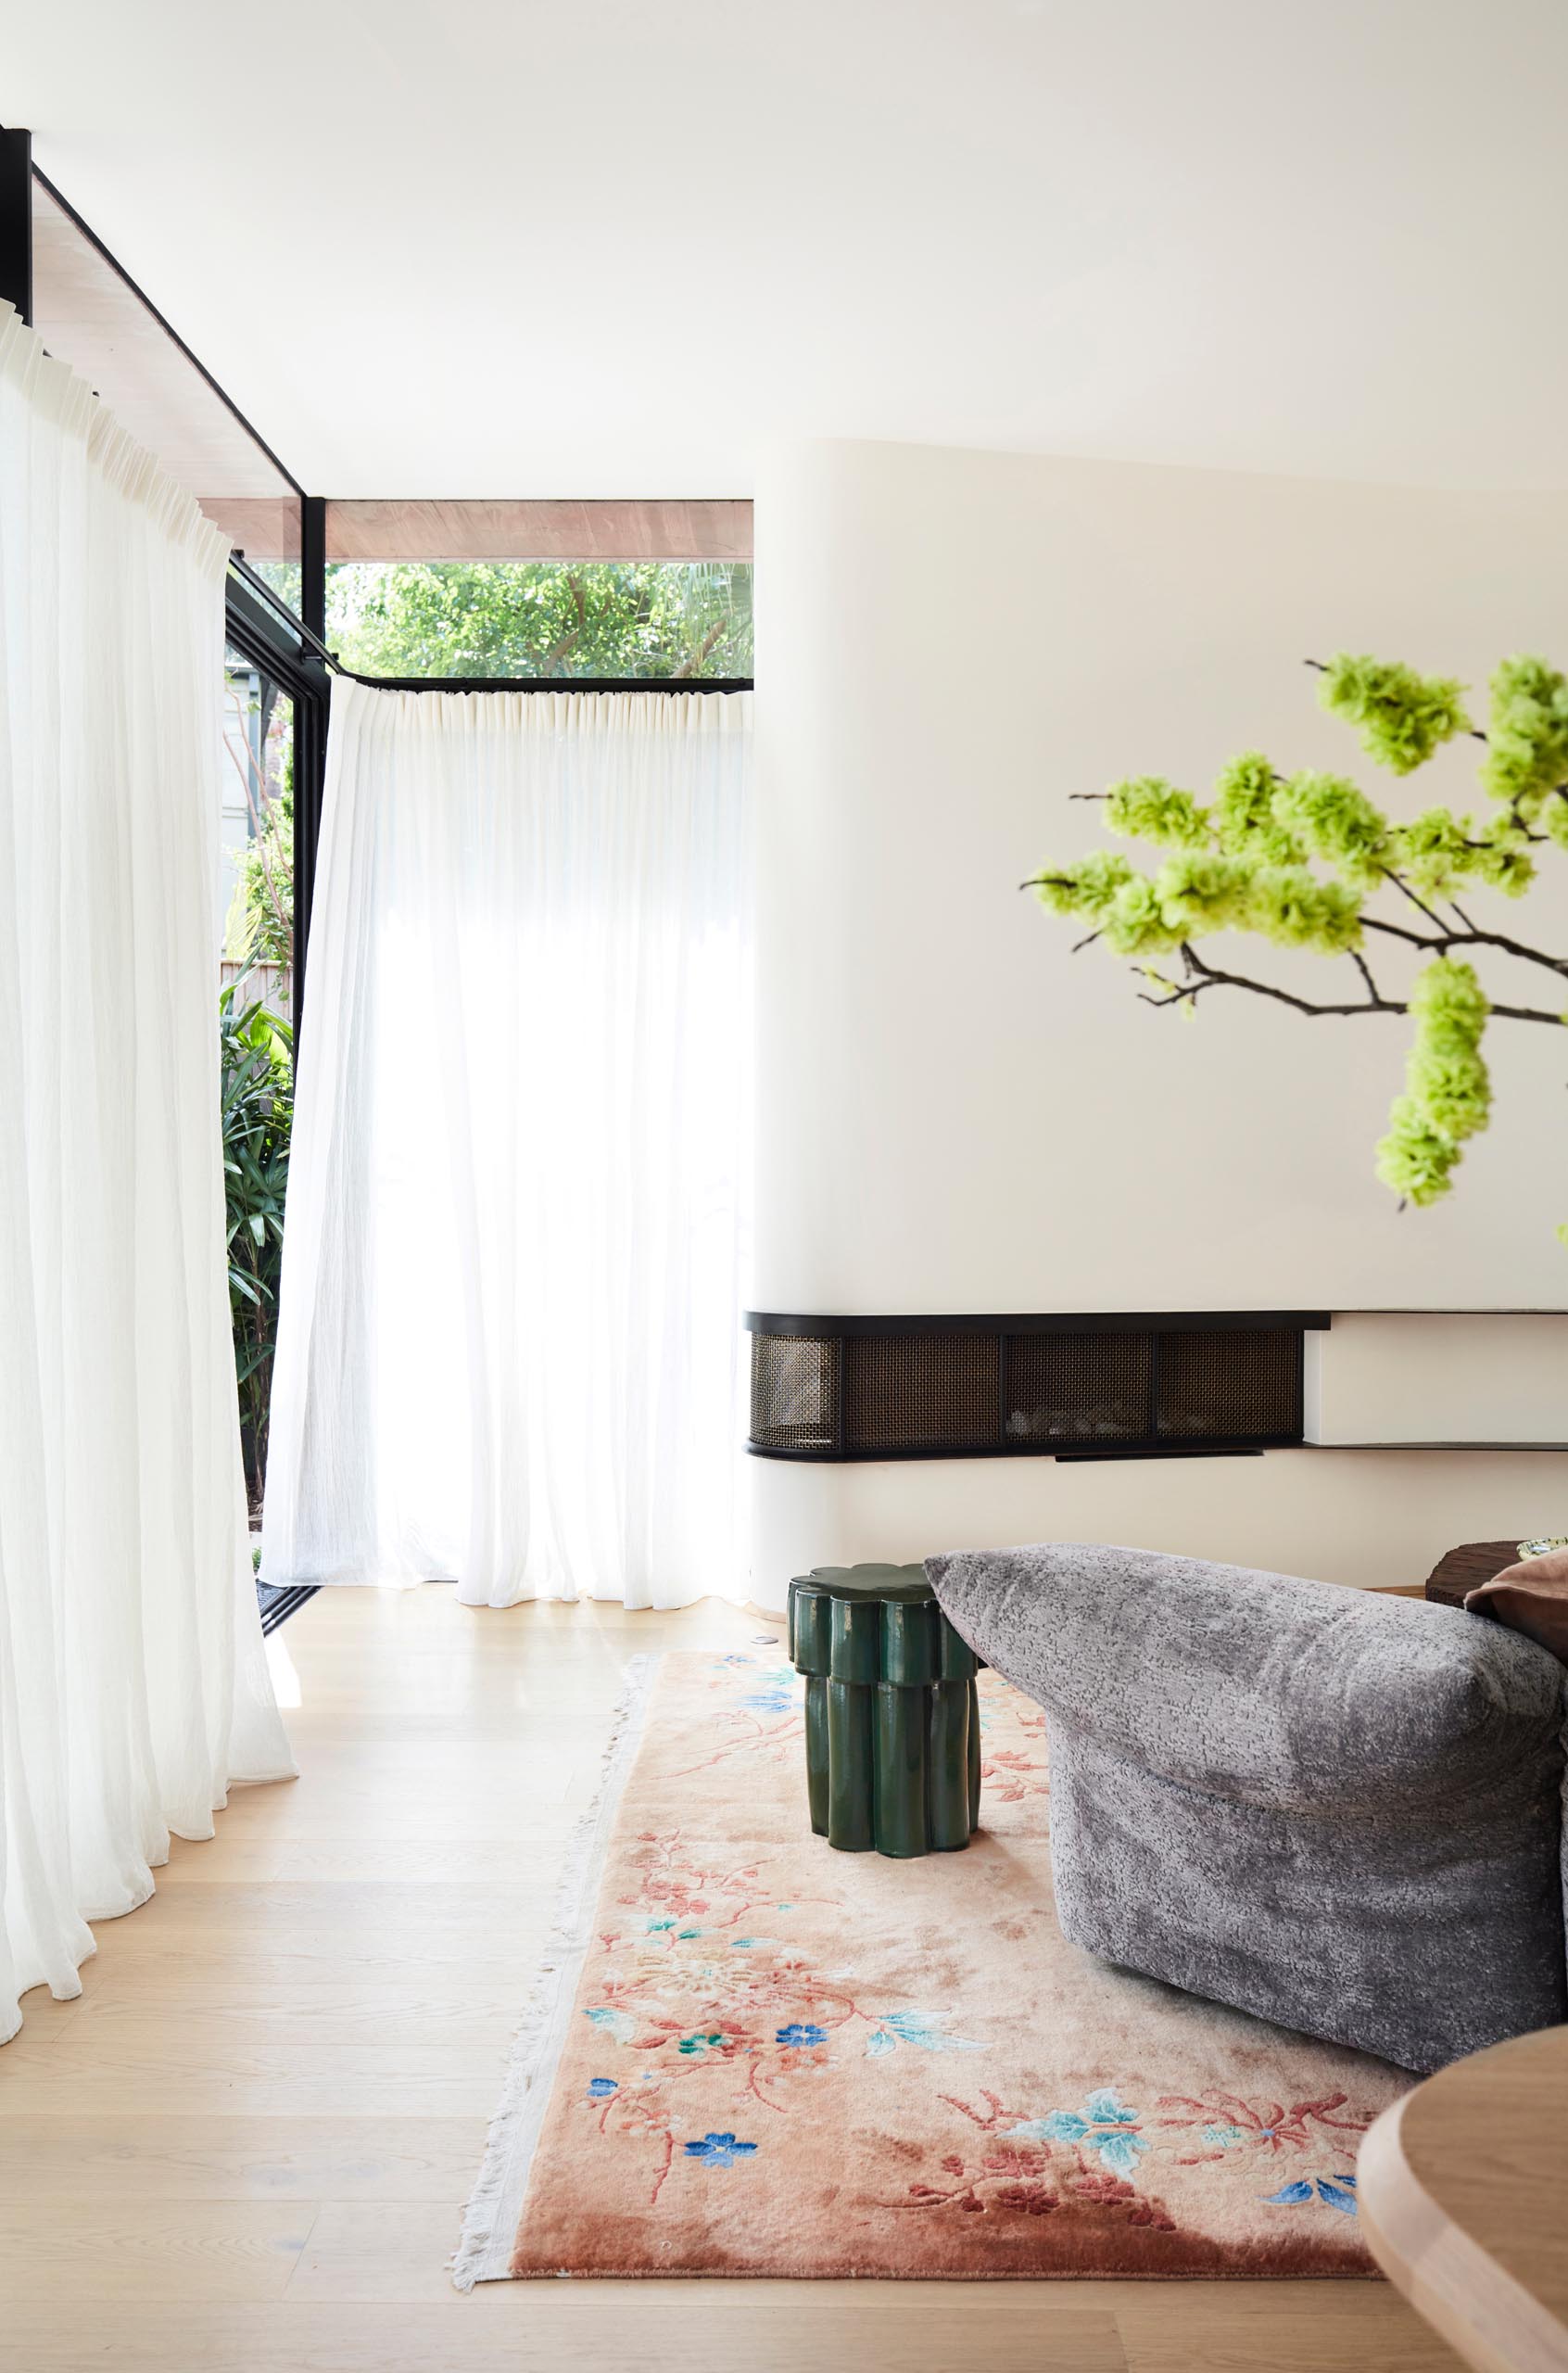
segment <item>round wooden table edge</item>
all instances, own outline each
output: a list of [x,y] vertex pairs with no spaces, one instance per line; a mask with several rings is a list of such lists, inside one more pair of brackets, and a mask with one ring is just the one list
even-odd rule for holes
[[1363,2138],[1358,2157],[1358,2201],[1362,2231],[1375,2262],[1413,2307],[1467,2362],[1487,2373],[1568,2373],[1568,2328],[1447,2212],[1416,2175],[1406,2154],[1402,2135],[1406,2113],[1424,2089],[1419,2084],[1378,2116]]

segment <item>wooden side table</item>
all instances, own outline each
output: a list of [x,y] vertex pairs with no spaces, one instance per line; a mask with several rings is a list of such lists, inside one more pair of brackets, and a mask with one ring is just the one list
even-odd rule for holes
[[1502,2043],[1445,2068],[1384,2112],[1360,2146],[1357,2181],[1362,2228],[1377,2263],[1415,2307],[1470,2364],[1491,2373],[1568,2373],[1568,2027],[1557,2027]]
[[1427,1600],[1453,1606],[1461,1606],[1467,1593],[1486,1583],[1519,1558],[1518,1537],[1506,1541],[1471,1542],[1450,1549],[1440,1559],[1427,1579],[1423,1593]]
[[980,1786],[979,1708],[975,1680],[980,1662],[949,1624],[920,1566],[860,1565],[848,1568],[818,1568],[791,1581],[789,1604],[790,1655],[806,1680],[806,1752],[810,1825],[834,1847],[905,1859],[966,1847],[978,1820]]

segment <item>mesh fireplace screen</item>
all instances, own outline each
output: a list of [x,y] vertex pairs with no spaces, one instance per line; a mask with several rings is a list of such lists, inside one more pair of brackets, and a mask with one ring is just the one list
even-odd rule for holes
[[1170,1332],[1159,1336],[1158,1425],[1161,1435],[1174,1439],[1299,1435],[1302,1427],[1300,1339],[1278,1329],[1239,1329],[1222,1332]]
[[783,1336],[757,1333],[752,1338],[751,1443],[753,1447],[800,1454],[835,1454],[840,1448],[839,1398],[842,1346],[837,1338]]
[[1149,1434],[1154,1371],[1153,1338],[1143,1334],[1055,1334],[1008,1338],[1008,1402],[1006,1421],[1008,1442],[1055,1449],[1139,1440]]
[[827,1460],[1025,1454],[1079,1457],[1134,1455],[1203,1447],[1243,1449],[1286,1445],[1303,1438],[1303,1332],[1329,1324],[1325,1313],[1287,1313],[1232,1323],[1221,1317],[917,1320],[779,1318],[752,1313],[751,1449],[762,1455]]
[[924,1448],[952,1453],[989,1447],[997,1439],[999,1405],[1000,1346],[997,1337],[934,1336],[854,1338],[844,1343],[846,1377],[844,1445],[847,1452]]

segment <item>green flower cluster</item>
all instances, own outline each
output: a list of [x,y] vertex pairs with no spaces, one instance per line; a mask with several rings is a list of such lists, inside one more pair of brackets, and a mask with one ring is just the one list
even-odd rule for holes
[[1075,864],[1050,868],[1034,883],[1041,902],[1056,913],[1085,920],[1117,954],[1136,957],[1167,951],[1180,944],[1184,933],[1163,920],[1156,882],[1136,871],[1126,857],[1113,852],[1095,852]]
[[1375,886],[1385,867],[1389,836],[1389,822],[1349,778],[1305,769],[1293,776],[1275,791],[1271,810],[1276,823],[1293,833],[1309,853],[1334,866],[1345,878],[1366,892]]
[[1472,966],[1448,958],[1437,958],[1423,971],[1412,987],[1408,1007],[1416,1022],[1416,1037],[1407,1062],[1406,1092],[1394,1100],[1389,1133],[1377,1147],[1377,1176],[1401,1197],[1423,1207],[1448,1193],[1464,1140],[1486,1127],[1491,1099],[1489,1075],[1480,1050],[1490,1006]]
[[1225,929],[1254,932],[1278,945],[1338,955],[1360,945],[1359,895],[1346,884],[1321,881],[1305,867],[1260,867],[1215,850],[1185,851],[1169,860],[1152,878],[1136,872],[1120,855],[1101,851],[1073,865],[1051,867],[1034,884],[1042,902],[1056,912],[1084,919],[1116,954],[1137,958],[1164,953],[1196,936]]
[[1131,862],[1119,853],[1099,850],[1072,864],[1053,866],[1043,872],[1032,884],[1042,904],[1058,915],[1085,918],[1097,929],[1102,927],[1119,891],[1136,878]]
[[[1457,817],[1448,808],[1434,807],[1390,831],[1386,862],[1424,896],[1445,895],[1466,883],[1475,883],[1511,897],[1522,895],[1535,880],[1536,869],[1524,830],[1510,814],[1493,815],[1478,831],[1468,815]],[[1560,804],[1568,821],[1568,802]]]
[[1529,823],[1543,821],[1554,839],[1568,846],[1568,800],[1554,795],[1568,780],[1568,679],[1537,657],[1521,656],[1501,661],[1491,679],[1487,755],[1481,770],[1483,784],[1494,797],[1509,803],[1519,818]]
[[1210,852],[1246,867],[1299,868],[1310,857],[1323,859],[1363,894],[1374,887],[1385,867],[1391,833],[1390,823],[1349,778],[1308,769],[1284,779],[1262,753],[1247,751],[1221,770],[1211,807],[1202,807],[1193,794],[1154,776],[1115,783],[1106,796],[1106,824],[1119,835],[1193,852]]
[[1378,660],[1371,655],[1338,654],[1327,664],[1320,694],[1321,705],[1356,727],[1364,750],[1376,762],[1403,776],[1427,761],[1440,745],[1472,728],[1462,703],[1463,685],[1448,678],[1423,678],[1403,663]]
[[1187,934],[1184,927],[1165,918],[1157,878],[1154,881],[1133,873],[1114,898],[1100,927],[1106,945],[1117,954],[1135,958],[1166,952],[1178,946]]
[[1266,869],[1255,874],[1247,926],[1278,945],[1303,948],[1328,955],[1342,955],[1359,946],[1363,936],[1359,893],[1343,883],[1320,881],[1306,869]]
[[1178,847],[1206,845],[1209,837],[1208,818],[1191,793],[1173,786],[1160,777],[1129,779],[1113,786],[1107,794],[1106,820],[1109,829],[1119,835]]
[[1230,762],[1219,775],[1209,817],[1220,846],[1230,854],[1250,856],[1269,865],[1293,866],[1304,862],[1307,850],[1280,819],[1275,802],[1282,780],[1265,754],[1249,750]]
[[1167,861],[1155,877],[1154,887],[1163,922],[1182,939],[1233,928],[1246,929],[1254,869],[1244,860],[1206,850],[1190,851]]

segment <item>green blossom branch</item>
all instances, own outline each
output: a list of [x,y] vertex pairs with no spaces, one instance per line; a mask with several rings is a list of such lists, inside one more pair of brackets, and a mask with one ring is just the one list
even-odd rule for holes
[[[1140,1001],[1191,1016],[1211,988],[1238,988],[1309,1016],[1409,1015],[1416,1026],[1405,1082],[1377,1154],[1377,1174],[1405,1200],[1427,1204],[1448,1191],[1464,1141],[1487,1124],[1492,1093],[1481,1045],[1490,1017],[1562,1028],[1568,1013],[1491,1001],[1466,956],[1486,950],[1568,980],[1568,958],[1473,922],[1455,891],[1483,887],[1517,900],[1536,880],[1536,848],[1553,844],[1568,852],[1568,678],[1533,656],[1504,660],[1492,674],[1487,730],[1473,725],[1454,679],[1422,677],[1402,664],[1341,654],[1328,663],[1308,662],[1322,678],[1321,704],[1354,727],[1368,755],[1400,777],[1417,770],[1447,742],[1463,735],[1485,744],[1480,780],[1494,806],[1478,823],[1442,806],[1397,821],[1347,777],[1309,768],[1285,775],[1262,752],[1246,751],[1221,770],[1209,803],[1158,776],[1139,777],[1071,798],[1100,803],[1109,832],[1155,846],[1163,857],[1154,874],[1140,873],[1121,852],[1102,847],[1072,864],[1046,867],[1025,882],[1049,909],[1089,924],[1074,951],[1098,942],[1131,963],[1146,983]],[[1246,932],[1271,944],[1352,960],[1364,995],[1350,1001],[1312,1000],[1245,972],[1210,964],[1195,943],[1219,931]],[[1383,993],[1361,949],[1370,933],[1411,949],[1425,960],[1406,998]],[[1430,929],[1367,912],[1369,898],[1394,889]],[[1147,959],[1179,950],[1184,977],[1168,981]]]
[[1220,970],[1207,963],[1190,944],[1182,943],[1180,951],[1188,978],[1183,984],[1168,984],[1164,995],[1138,992],[1139,1000],[1159,1008],[1173,1006],[1195,1007],[1197,999],[1210,989],[1220,986],[1238,988],[1275,1000],[1309,1016],[1347,1016],[1381,1012],[1404,1014],[1408,1009],[1404,1003],[1384,998],[1375,989],[1368,973],[1369,994],[1364,999],[1345,1003],[1322,1003],[1309,1000],[1248,975]]
[[[1422,679],[1399,663],[1381,663],[1366,659],[1347,660],[1343,654],[1329,664],[1310,657],[1303,663],[1309,669],[1337,679],[1343,703],[1365,701],[1370,711],[1382,706],[1397,713],[1401,698],[1422,699]],[[1464,688],[1451,679],[1433,679],[1439,697],[1434,705],[1439,717],[1451,700],[1455,704],[1455,730],[1485,743],[1487,734],[1469,722],[1456,704]],[[1405,747],[1404,731],[1396,729],[1397,746]],[[1379,671],[1375,684],[1367,671]],[[1422,754],[1430,756],[1432,743]],[[1406,767],[1396,766],[1396,771],[1407,771]],[[1347,670],[1355,670],[1353,684]],[[1391,756],[1384,763],[1397,764]],[[1379,755],[1369,747],[1369,755]],[[1448,739],[1447,733],[1435,738]]]
[[1369,999],[1374,1007],[1381,1008],[1385,1003],[1365,958],[1359,949],[1351,949],[1350,959],[1356,966],[1364,983]]
[[1416,893],[1396,869],[1384,866],[1381,869],[1384,879],[1400,891],[1435,927],[1440,934],[1443,930],[1442,920]]
[[[1160,1007],[1192,1003],[1208,989],[1220,985],[1240,988],[1274,1000],[1308,1016],[1349,1017],[1379,1013],[1404,1016],[1416,1009],[1409,1000],[1385,997],[1380,993],[1363,958],[1352,950],[1352,959],[1359,969],[1369,992],[1363,999],[1339,1003],[1312,1001],[1249,975],[1222,971],[1208,964],[1189,943],[1179,949],[1190,979],[1183,984],[1170,986],[1166,994],[1156,996],[1139,991],[1139,1001]],[[1565,1015],[1549,1010],[1488,1002],[1488,1013],[1500,1018],[1564,1027]]]
[[1542,967],[1562,977],[1568,977],[1568,958],[1557,957],[1507,935],[1474,927],[1461,915],[1462,929],[1459,933],[1444,929],[1438,917],[1432,918],[1439,925],[1435,934],[1423,934],[1399,929],[1375,917],[1364,915],[1360,919],[1364,928],[1382,933],[1438,956],[1458,947],[1492,947],[1519,960]]
[[[1435,956],[1446,955],[1457,948],[1493,948],[1568,979],[1568,958],[1561,958],[1504,934],[1475,927],[1461,912],[1460,931],[1446,927],[1441,917],[1423,904],[1396,875],[1385,877],[1412,898],[1436,928],[1430,933],[1421,933],[1364,912],[1356,917],[1361,930],[1378,933]],[[1020,891],[1031,889],[1074,895],[1081,885],[1071,870],[1031,876],[1018,885]],[[1077,954],[1104,936],[1098,928],[1075,943],[1070,952]],[[1526,1009],[1496,1006],[1493,1009],[1499,1014],[1525,1016]],[[1550,1014],[1540,1017],[1562,1024],[1565,1016]],[[1359,1005],[1345,1009],[1321,1007],[1320,1010],[1360,1010]],[[1336,952],[1357,954],[1353,946]],[[1403,1004],[1389,1009],[1405,1011]]]

